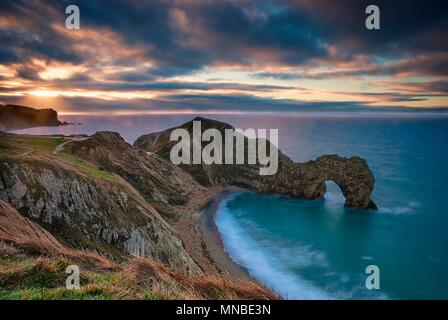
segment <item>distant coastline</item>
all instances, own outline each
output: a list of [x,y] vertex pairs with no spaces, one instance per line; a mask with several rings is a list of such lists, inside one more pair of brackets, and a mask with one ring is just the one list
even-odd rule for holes
[[69,125],[72,123],[63,122],[58,119],[58,113],[52,109],[36,109],[24,106],[6,104],[8,105],[0,105],[0,131],[5,132],[22,129],[44,126],[56,126]]

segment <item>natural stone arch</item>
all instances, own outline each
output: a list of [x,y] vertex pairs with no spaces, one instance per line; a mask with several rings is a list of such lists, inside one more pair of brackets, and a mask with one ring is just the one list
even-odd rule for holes
[[320,172],[322,176],[322,193],[319,197],[323,197],[326,191],[325,181],[333,181],[340,189],[345,198],[345,207],[377,209],[375,204],[370,198],[371,194],[373,191],[375,181],[374,177],[365,160],[359,157],[343,158],[336,155],[327,155],[318,158],[314,162],[314,164]]
[[[376,209],[376,205],[370,198],[375,182],[374,177],[365,160],[359,157],[346,158],[335,155],[327,155],[305,163],[295,163],[279,150],[278,167],[277,174],[270,176],[259,176],[259,165],[182,165],[181,168],[188,172],[200,183],[206,186],[215,185],[221,185],[225,186],[232,185],[241,186],[258,192],[273,193],[308,199],[322,199],[326,190],[325,181],[330,180],[335,182],[341,190],[345,198],[345,207],[368,209]],[[163,157],[168,158],[170,149],[175,144],[169,140],[171,131],[177,128],[172,128],[164,131],[140,137],[134,144],[135,147],[158,154]],[[203,130],[214,128],[222,132],[233,127],[228,124],[214,120],[202,118],[196,118],[178,127],[192,132],[193,121],[201,121]]]

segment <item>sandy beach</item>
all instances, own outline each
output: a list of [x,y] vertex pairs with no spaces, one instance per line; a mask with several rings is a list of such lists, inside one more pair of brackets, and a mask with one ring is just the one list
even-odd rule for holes
[[201,229],[203,240],[205,244],[207,252],[212,261],[219,270],[232,276],[237,278],[244,279],[250,278],[250,277],[246,269],[235,262],[232,259],[225,250],[223,243],[215,222],[215,217],[219,203],[222,199],[235,190],[229,190],[220,193],[206,204],[206,206],[202,209],[201,220]]
[[196,193],[186,205],[177,207],[178,210],[182,213],[182,217],[175,223],[174,227],[178,234],[182,239],[186,249],[194,259],[206,273],[225,273],[236,279],[251,279],[247,271],[241,266],[234,262],[226,252],[214,220],[215,215],[220,201],[230,193],[240,190],[239,188],[232,188],[214,187],[212,188],[205,188]]

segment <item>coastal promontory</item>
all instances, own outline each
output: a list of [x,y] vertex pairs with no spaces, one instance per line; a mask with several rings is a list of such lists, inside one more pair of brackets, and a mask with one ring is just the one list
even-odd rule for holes
[[0,131],[6,132],[12,130],[22,129],[40,126],[56,126],[65,124],[58,120],[58,115],[56,111],[52,109],[36,109],[28,107],[16,105],[8,105],[0,105]]

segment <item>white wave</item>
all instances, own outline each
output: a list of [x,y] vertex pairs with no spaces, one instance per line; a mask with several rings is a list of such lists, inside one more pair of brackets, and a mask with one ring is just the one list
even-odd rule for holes
[[373,257],[369,256],[361,256],[361,259],[365,260],[370,261],[374,260]]
[[251,276],[286,299],[295,299],[322,300],[331,298],[326,292],[322,290],[288,270],[274,257],[270,255],[253,239],[249,236],[227,209],[227,202],[233,197],[229,197],[220,203],[216,217],[216,224],[223,240],[224,246],[227,252],[235,262],[246,268]]
[[417,208],[419,205],[419,203],[412,201],[413,202],[409,202],[408,206],[387,207],[379,207],[378,210],[379,213],[392,214],[396,215],[407,214],[412,213],[416,207]]

